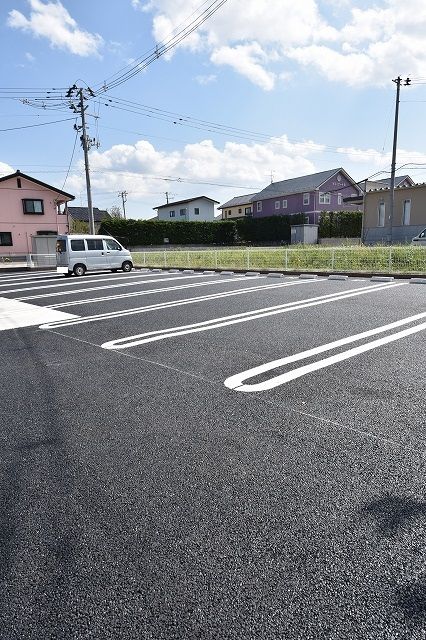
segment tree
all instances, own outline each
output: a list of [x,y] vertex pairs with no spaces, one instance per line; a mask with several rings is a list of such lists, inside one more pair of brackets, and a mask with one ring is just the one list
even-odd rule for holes
[[118,205],[114,205],[107,209],[107,211],[111,217],[116,218],[122,218],[122,214],[121,209]]
[[89,226],[88,222],[86,222],[79,220],[70,219],[70,233],[79,234],[88,234],[89,232]]

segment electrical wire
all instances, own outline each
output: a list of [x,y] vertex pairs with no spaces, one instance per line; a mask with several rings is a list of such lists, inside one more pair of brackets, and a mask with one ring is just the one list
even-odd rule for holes
[[77,140],[79,132],[77,128],[75,138],[71,156],[66,175],[62,188],[62,190],[63,190],[67,181],[71,167],[74,156],[76,145]]
[[0,132],[14,131],[16,130],[32,128],[50,125],[53,124],[74,120],[76,118],[69,118],[65,119],[53,121],[40,123],[30,125],[26,125],[17,127],[8,128],[4,129],[0,129]]

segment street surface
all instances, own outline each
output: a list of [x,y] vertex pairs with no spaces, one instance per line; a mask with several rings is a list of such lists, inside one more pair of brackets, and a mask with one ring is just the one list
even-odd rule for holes
[[418,640],[426,638],[426,460],[426,285],[402,280],[380,282],[359,278],[337,279],[156,272],[146,270],[128,274],[100,272],[78,278],[38,272],[0,275],[0,363],[1,369],[0,638],[7,640],[117,639],[152,640],[321,640]]

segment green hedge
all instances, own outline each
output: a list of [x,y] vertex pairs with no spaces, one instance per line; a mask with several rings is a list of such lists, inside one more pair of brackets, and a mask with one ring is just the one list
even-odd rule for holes
[[242,218],[234,220],[207,222],[192,222],[188,221],[180,222],[138,220],[115,218],[103,221],[99,233],[108,233],[115,237],[127,246],[156,246],[164,244],[164,238],[168,238],[170,245],[188,245],[192,244],[201,245],[213,245],[232,246],[238,243],[290,243],[291,232],[290,228],[292,224],[302,224],[304,220],[304,214],[298,214],[291,216],[273,216],[261,218]]
[[362,225],[362,212],[358,211],[343,211],[331,212],[323,211],[321,215],[319,226],[319,237],[323,238],[334,237],[341,237],[356,238],[361,237]]
[[168,238],[170,244],[174,245],[185,244],[211,244],[231,246],[235,244],[235,225],[233,221],[213,222],[194,222],[188,221],[180,222],[136,220],[112,219],[103,222],[100,229],[100,233],[108,233],[115,237],[128,246],[135,246],[164,245],[164,238]]

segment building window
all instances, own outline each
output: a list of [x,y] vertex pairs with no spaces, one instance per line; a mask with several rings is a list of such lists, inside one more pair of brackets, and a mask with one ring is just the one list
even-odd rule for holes
[[199,215],[199,209],[200,208],[196,207],[194,209],[194,215]]
[[380,201],[378,207],[378,227],[384,227],[385,221],[385,205],[384,201]]
[[232,213],[230,210],[228,213],[228,216],[231,216],[232,214]]
[[411,204],[411,200],[409,198],[408,200],[404,200],[403,205],[402,225],[410,225]]
[[186,209],[184,208],[185,209],[180,209],[180,216],[185,216],[186,214]]
[[339,206],[342,205],[343,202],[342,195],[341,193],[338,193],[337,200],[338,200],[338,204]]
[[0,232],[0,246],[13,246],[12,237],[12,236],[11,232]]
[[240,207],[238,210],[239,215],[240,214],[242,213],[242,209]]
[[252,211],[251,207],[245,207],[245,211],[244,209],[245,215],[248,215],[252,213]]
[[283,200],[282,201],[282,208],[287,208],[287,199]]
[[262,202],[260,201],[256,203],[257,211],[257,212],[261,212],[262,210]]
[[324,193],[320,192],[319,195],[319,204],[330,204],[331,200],[331,196],[330,193]]
[[279,210],[280,208],[280,201],[278,200],[276,201],[275,202],[275,210]]
[[310,194],[308,193],[304,193],[303,196],[303,205],[309,205],[310,201]]
[[169,217],[175,217],[175,211],[173,210],[172,209],[169,213]]
[[24,199],[22,200],[23,206],[23,210],[24,214],[32,214],[39,215],[44,214],[43,200]]

